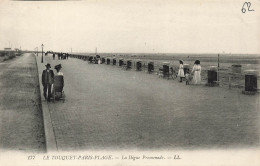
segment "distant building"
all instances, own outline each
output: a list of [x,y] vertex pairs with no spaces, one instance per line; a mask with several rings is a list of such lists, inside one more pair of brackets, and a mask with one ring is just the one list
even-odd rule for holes
[[10,56],[11,54],[12,49],[10,48],[4,48],[5,56]]
[[9,48],[4,48],[4,51],[11,51],[13,49]]

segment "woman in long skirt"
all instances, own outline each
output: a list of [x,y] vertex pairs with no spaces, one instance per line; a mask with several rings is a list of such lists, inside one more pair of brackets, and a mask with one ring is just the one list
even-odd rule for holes
[[196,84],[200,84],[201,82],[201,70],[200,61],[198,60],[196,60],[193,67],[192,72],[193,74],[194,72],[193,79],[193,83]]
[[178,75],[180,78],[180,82],[182,82],[182,80],[185,76],[184,75],[183,62],[182,60],[179,60],[180,65],[179,68]]

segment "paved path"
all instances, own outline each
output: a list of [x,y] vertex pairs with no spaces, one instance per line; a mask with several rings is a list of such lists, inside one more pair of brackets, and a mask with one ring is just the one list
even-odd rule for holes
[[[57,64],[62,63],[65,80],[65,88],[66,99],[65,103],[59,102],[49,103],[51,117],[58,149],[61,151],[65,150],[122,149],[151,149],[155,148],[159,149],[194,148],[204,148],[215,147],[219,148],[230,147],[253,147],[259,144],[259,96],[250,96],[242,95],[240,91],[230,90],[216,87],[194,86],[186,86],[185,83],[178,83],[177,80],[167,80],[159,78],[155,75],[147,74],[143,72],[129,71],[125,71],[118,67],[107,65],[99,65],[89,64],[85,61],[73,59],[59,61],[53,59],[49,56],[44,59],[44,64],[38,65],[41,72],[47,62],[51,63],[52,67]],[[40,55],[38,58],[38,64],[40,64]]]
[[39,87],[37,74],[37,70],[35,58],[32,54],[25,54],[20,57],[0,63],[0,148],[2,151],[11,150],[17,150],[29,152],[45,152],[45,143],[43,127],[43,122],[41,109],[40,105],[39,94]]

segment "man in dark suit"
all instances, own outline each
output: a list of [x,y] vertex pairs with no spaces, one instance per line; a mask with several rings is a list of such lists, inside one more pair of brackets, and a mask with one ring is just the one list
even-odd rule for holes
[[[53,70],[50,70],[51,66],[49,63],[46,66],[45,64],[46,68],[47,69],[43,70],[42,75],[42,82],[44,94],[45,100],[46,98],[47,97],[47,101],[50,101],[51,93],[51,87],[53,83],[54,79],[54,74]],[[48,90],[48,97],[47,95],[46,97],[46,93]]]

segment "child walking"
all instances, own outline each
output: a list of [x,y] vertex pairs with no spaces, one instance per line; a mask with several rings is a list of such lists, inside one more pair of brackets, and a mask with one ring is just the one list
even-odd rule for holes
[[188,69],[185,75],[186,83],[186,85],[190,85],[190,74]]
[[179,67],[178,76],[180,77],[180,81],[178,82],[182,82],[183,78],[185,77],[184,72],[183,65],[183,61],[181,60],[179,60],[180,66]]

